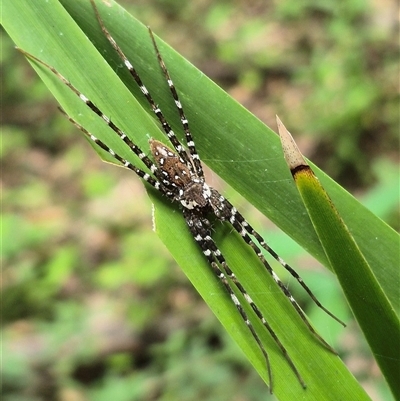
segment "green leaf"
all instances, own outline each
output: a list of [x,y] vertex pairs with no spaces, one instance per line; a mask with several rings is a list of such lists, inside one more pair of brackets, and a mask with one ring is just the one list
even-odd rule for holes
[[399,346],[400,332],[400,324],[399,319],[358,246],[328,195],[306,162],[290,134],[278,118],[278,126],[285,157],[305,206],[332,267],[336,273],[349,304],[394,395],[398,398],[400,397],[400,350]]
[[[279,140],[274,133],[163,42],[158,40],[159,46],[184,105],[202,160],[274,222],[323,263],[329,265],[282,157]],[[49,0],[43,3],[19,0],[3,4],[2,24],[17,45],[55,67],[123,129],[129,133],[130,138],[144,150],[148,149],[147,141],[150,136],[161,140],[163,136],[145,100],[100,30],[89,1],[63,0]],[[258,322],[254,323],[266,348],[270,353],[276,395],[281,399],[335,400],[340,399],[367,399],[365,393],[339,359],[321,346],[311,335],[297,316],[286,297],[282,294],[248,247],[224,225],[217,224],[215,236],[218,244],[240,280],[257,303],[288,350],[308,386],[307,390],[302,389],[276,346]],[[155,204],[156,230],[182,268],[264,379],[266,375],[265,362],[237,312],[190,236],[178,209],[158,197],[151,190],[151,197]],[[398,264],[398,255],[393,246],[396,234],[345,191],[316,168],[317,174],[330,193],[341,214],[347,217],[348,224],[391,302],[399,306],[397,295],[399,284],[395,269]],[[107,4],[99,3],[99,11],[114,37],[135,66],[179,136],[179,118],[160,70],[146,28],[110,0]],[[69,114],[125,158],[139,165],[138,161],[112,132],[73,94],[48,71],[37,65],[33,65],[65,110]]]

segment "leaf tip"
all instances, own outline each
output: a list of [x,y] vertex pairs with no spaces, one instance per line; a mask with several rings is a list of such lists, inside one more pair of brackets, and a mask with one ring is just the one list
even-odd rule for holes
[[290,133],[286,128],[278,116],[276,116],[278,131],[280,137],[285,159],[292,173],[296,170],[300,168],[308,165]]

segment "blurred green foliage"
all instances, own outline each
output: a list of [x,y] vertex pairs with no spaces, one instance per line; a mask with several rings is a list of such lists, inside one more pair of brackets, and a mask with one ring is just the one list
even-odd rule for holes
[[[171,400],[259,400],[267,398],[266,388],[195,293],[151,230],[151,207],[140,183],[129,172],[103,164],[80,136],[57,112],[56,104],[2,31],[1,117],[2,131],[2,279],[3,396],[4,401],[25,400]],[[395,11],[397,4],[352,0],[347,2],[285,1],[277,3],[253,1],[183,2],[154,0],[126,3],[127,9],[153,29],[270,126],[275,127],[274,116],[279,113],[293,133],[305,133],[299,141],[308,156],[338,181],[364,199],[368,207],[394,227],[399,228],[398,197],[398,60]],[[374,400],[389,400],[390,396],[364,342],[351,322],[344,332],[324,320],[302,293],[293,292],[320,332],[338,351]],[[334,280],[283,234],[276,232],[241,200],[223,185],[224,192],[253,221],[262,221],[265,237],[274,248],[294,266],[310,266],[302,275],[324,304],[343,317],[348,312]],[[289,278],[276,267],[285,282]]]

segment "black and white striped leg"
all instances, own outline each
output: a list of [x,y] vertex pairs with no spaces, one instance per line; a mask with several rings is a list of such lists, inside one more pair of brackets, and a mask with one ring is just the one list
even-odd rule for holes
[[250,321],[239,300],[231,286],[230,281],[235,285],[246,301],[251,307],[258,318],[266,328],[277,345],[298,379],[303,388],[306,388],[305,382],[293,362],[284,346],[261,312],[243,286],[237,279],[235,275],[229,267],[225,259],[213,240],[210,235],[209,228],[210,224],[208,220],[200,216],[194,220],[192,214],[187,213],[186,221],[193,236],[207,258],[215,273],[226,289],[244,321],[251,332],[263,354],[266,361],[269,379],[271,394],[273,390],[272,376],[268,354]]
[[103,142],[92,134],[81,125],[78,123],[60,108],[59,109],[66,117],[70,122],[76,126],[79,130],[83,132],[88,139],[107,152],[124,166],[134,172],[141,178],[147,182],[156,189],[164,194],[172,200],[174,199],[174,195],[158,181],[154,179],[151,175],[144,171],[138,168],[134,165],[119,155],[115,152]]
[[[53,67],[29,53],[28,53],[21,49],[19,49],[24,55],[33,60],[41,64],[47,68],[53,73],[67,86],[78,96],[80,100],[84,102],[94,113],[101,117],[112,130],[117,133],[120,137],[129,147],[143,162],[149,169],[153,174],[158,174],[158,168],[137,145],[133,143],[125,133],[117,126],[112,122],[110,118],[101,111],[97,106],[75,87],[61,74]],[[78,126],[80,124],[73,123]]]
[[[336,352],[315,330],[311,325],[303,311],[288,289],[279,278],[265,258],[260,248],[255,243],[249,234],[253,235],[261,245],[261,242],[266,245],[259,234],[257,233],[229,201],[224,198],[223,196],[218,194],[220,202],[220,207],[218,210],[217,217],[224,221],[229,221],[234,228],[242,237],[247,244],[251,247],[272,277],[292,304],[299,315],[313,335],[328,349],[332,352],[336,354]],[[276,260],[292,274],[307,292],[315,303],[330,316],[331,316],[340,323],[344,325],[343,323],[324,307],[320,303],[315,296],[298,275],[290,266],[279,257]],[[277,255],[271,248],[267,246],[266,250],[272,255]],[[273,253],[269,252],[268,250],[272,251]]]
[[159,50],[152,31],[148,28],[158,60],[167,82],[171,93],[178,110],[182,126],[184,130],[187,145],[188,149],[193,161],[195,171],[199,177],[203,177],[204,175],[202,167],[189,126],[188,121],[185,114],[177,92],[163,59]]
[[165,117],[158,105],[156,104],[148,90],[142,81],[139,75],[120,47],[118,45],[105,26],[95,5],[94,0],[90,0],[94,9],[97,18],[102,31],[119,56],[139,87],[141,91],[146,98],[154,113],[157,117],[161,124],[161,125],[169,140],[177,152],[180,158],[182,163],[186,164],[191,171],[193,168],[192,163],[185,150],[178,140],[174,132]]
[[308,294],[315,304],[321,309],[344,327],[346,327],[346,324],[338,318],[335,315],[322,305],[310,289],[303,280],[293,268],[288,264],[271,248],[268,245],[263,239],[259,233],[251,226],[237,210],[232,206],[231,213],[243,228],[256,239],[260,246],[264,249],[277,261],[290,273],[303,288]]
[[258,345],[262,352],[266,362],[270,386],[270,391],[272,394],[273,389],[271,368],[268,354],[250,321],[245,311],[240,303],[224,273],[219,267],[214,258],[214,253],[210,250],[208,242],[210,242],[205,239],[210,236],[204,228],[201,220],[192,220],[191,216],[187,216],[186,221],[189,228],[194,238],[201,248],[203,253],[206,257],[216,276],[222,283],[224,287],[229,294],[234,304]]

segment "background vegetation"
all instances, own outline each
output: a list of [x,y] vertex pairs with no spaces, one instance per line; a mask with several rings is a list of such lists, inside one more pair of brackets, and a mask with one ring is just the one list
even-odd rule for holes
[[[258,400],[269,398],[266,388],[202,302],[151,230],[151,207],[140,182],[128,172],[103,164],[78,133],[57,113],[56,104],[3,32],[2,73],[2,163],[3,359],[3,396],[5,400],[163,399]],[[308,1],[296,2],[287,0],[276,4],[255,1],[219,2],[202,1],[192,2],[153,1],[126,3],[127,9],[144,22],[270,126],[275,127],[274,117],[277,113],[294,134],[304,134],[299,143],[304,153],[394,227],[398,228],[398,70],[396,5],[352,0],[344,4]],[[210,174],[209,180],[223,191],[258,226],[272,246],[294,266],[302,266],[301,273],[322,301],[350,324],[345,330],[330,322],[304,301],[303,306],[319,330],[337,350],[374,400],[388,400],[390,396],[367,347],[351,319],[334,279],[297,247]],[[297,299],[303,300],[303,294],[295,291]]]

